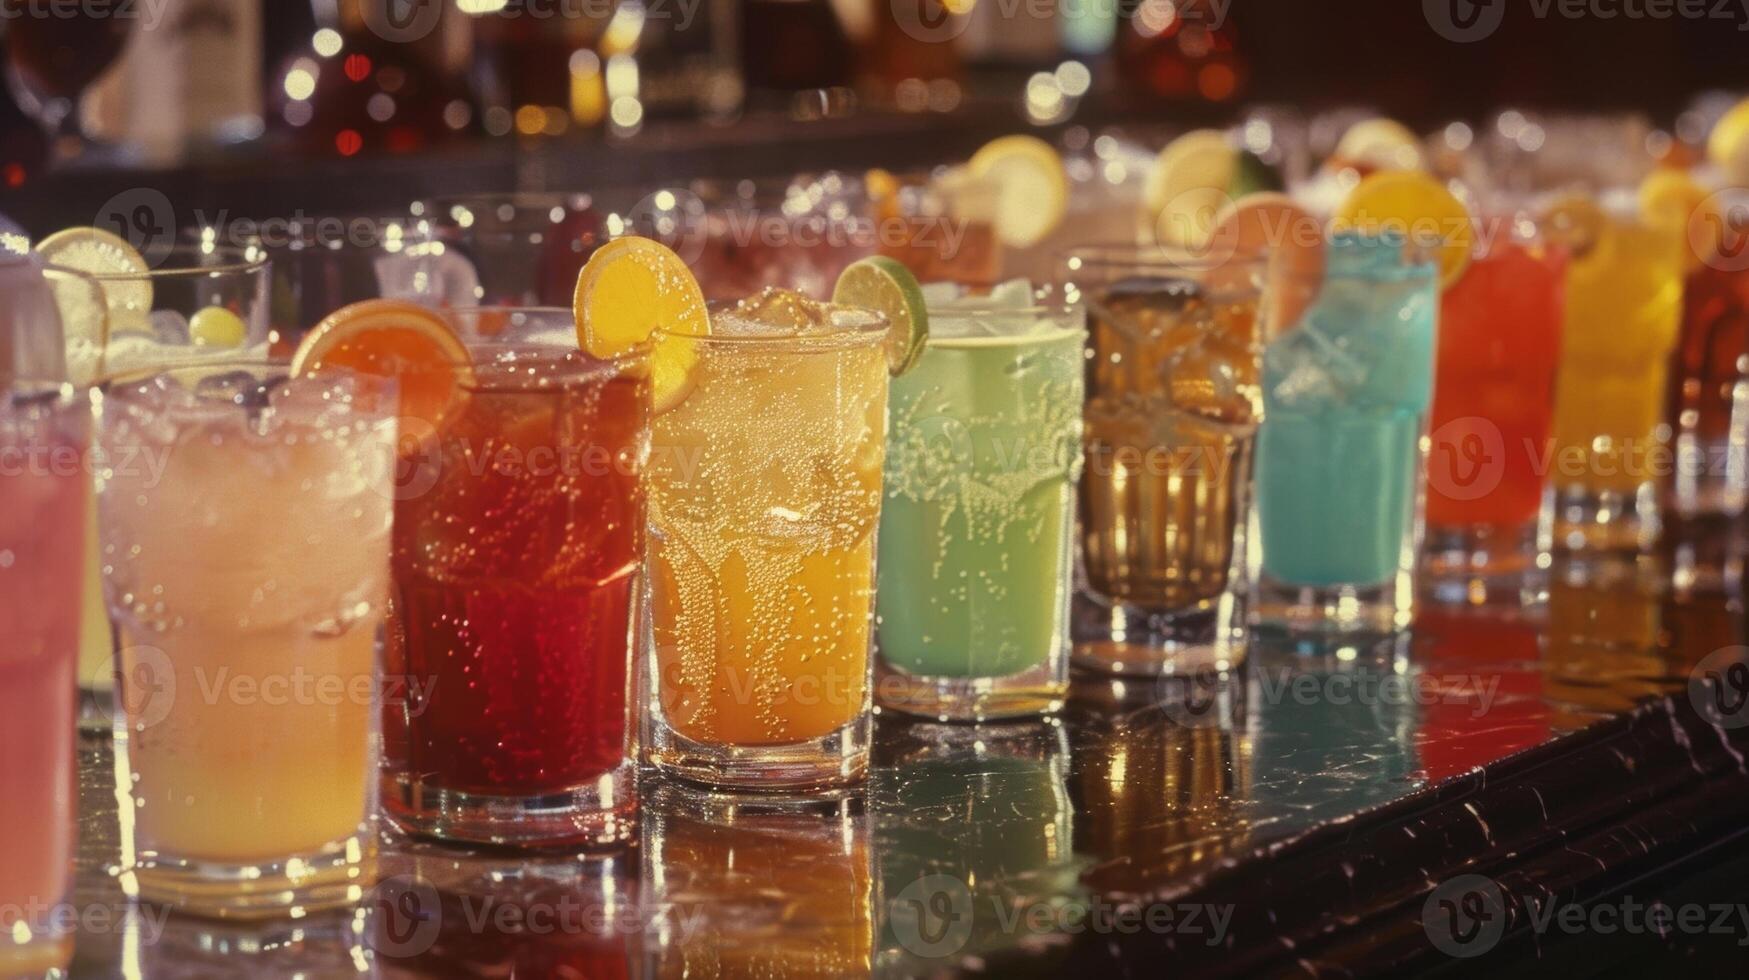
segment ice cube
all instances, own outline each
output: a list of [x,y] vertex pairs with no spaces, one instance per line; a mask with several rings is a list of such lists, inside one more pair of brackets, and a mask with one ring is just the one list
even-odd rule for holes
[[827,308],[822,304],[798,292],[776,287],[769,287],[736,303],[734,320],[756,328],[750,332],[801,335],[821,333],[831,329]]
[[166,309],[154,311],[148,315],[152,335],[159,343],[169,345],[187,345],[190,341],[188,320],[178,311]]
[[997,308],[1024,309],[1033,305],[1035,296],[1033,285],[1029,279],[1017,278],[999,284],[992,288],[987,299],[988,306]]
[[950,282],[933,282],[920,285],[927,308],[933,310],[947,307],[959,301],[965,293],[965,289],[958,284]]
[[194,391],[197,397],[210,401],[224,401],[252,410],[264,409],[269,405],[276,380],[264,379],[249,371],[235,370],[201,376],[194,384]]
[[1271,407],[1305,411],[1342,404],[1343,388],[1328,368],[1328,362],[1320,357],[1316,342],[1302,330],[1285,335],[1269,346],[1264,355],[1265,385]]

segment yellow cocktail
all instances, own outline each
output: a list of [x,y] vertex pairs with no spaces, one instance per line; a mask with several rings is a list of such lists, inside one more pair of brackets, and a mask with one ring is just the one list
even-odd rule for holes
[[653,612],[652,759],[682,774],[715,784],[816,785],[852,779],[864,769],[869,713],[869,647],[875,540],[881,498],[888,374],[882,317],[863,311],[821,308],[791,294],[769,292],[714,316],[711,336],[691,339],[696,358],[685,398],[655,419],[651,482],[649,574]]
[[1551,216],[1555,229],[1567,228],[1574,255],[1569,267],[1563,353],[1557,387],[1554,445],[1550,463],[1557,496],[1558,540],[1569,549],[1634,545],[1646,529],[1650,496],[1661,466],[1669,466],[1667,435],[1661,432],[1668,359],[1677,338],[1682,302],[1682,229],[1679,225],[1647,224],[1606,212],[1577,199],[1557,206]]

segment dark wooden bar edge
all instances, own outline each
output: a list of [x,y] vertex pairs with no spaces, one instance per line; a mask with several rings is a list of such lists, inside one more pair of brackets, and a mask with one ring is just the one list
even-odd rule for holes
[[[1189,903],[1232,908],[1226,942],[1211,947],[1202,936],[1110,931],[1072,936],[1067,957],[1054,963],[1067,976],[1370,976],[1452,971],[1468,975],[1551,955],[1600,937],[1536,933],[1533,912],[1627,895],[1643,905],[1661,898],[1659,875],[1699,867],[1749,842],[1749,729],[1726,730],[1704,720],[1684,694],[1659,700],[1366,812],[1226,858],[1211,870],[1134,900],[1136,906]],[[1445,925],[1423,922],[1433,891],[1463,876],[1482,876],[1496,887],[1506,925],[1495,940],[1478,944],[1474,956],[1455,957],[1433,942]],[[1005,957],[961,966],[1001,977],[1027,973],[1023,960]]]

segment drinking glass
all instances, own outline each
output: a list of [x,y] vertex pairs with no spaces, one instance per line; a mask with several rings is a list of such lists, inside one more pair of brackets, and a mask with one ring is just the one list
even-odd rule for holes
[[1570,551],[1643,551],[1651,547],[1659,531],[1658,486],[1669,448],[1664,416],[1668,370],[1679,332],[1683,305],[1682,228],[1630,217],[1625,201],[1607,200],[1590,214],[1596,223],[1575,230],[1568,273],[1564,349],[1558,378],[1553,457],[1557,547]]
[[1288,277],[1280,286],[1309,300],[1302,313],[1271,341],[1264,358],[1265,417],[1258,438],[1256,478],[1261,551],[1256,614],[1261,621],[1293,632],[1332,633],[1394,632],[1408,626],[1414,616],[1414,576],[1422,532],[1426,425],[1432,397],[1439,294],[1437,269],[1393,239],[1340,234],[1331,241],[1324,275],[1319,283]]
[[889,410],[888,455],[879,539],[877,702],[886,709],[945,720],[1001,718],[1056,711],[1067,690],[1075,474],[1079,464],[1084,390],[1085,312],[1078,306],[1055,301],[1016,308],[977,299],[932,305],[930,338],[914,368],[892,381]]
[[6,82],[22,110],[41,123],[53,141],[56,157],[63,161],[75,161],[94,147],[82,128],[79,109],[84,92],[122,54],[136,18],[119,7],[80,4],[44,5],[18,0],[4,0],[0,8],[8,27],[6,34]]
[[646,759],[665,772],[714,787],[781,792],[824,790],[864,779],[871,721],[871,644],[876,536],[881,501],[888,386],[884,316],[836,307],[833,331],[800,334],[735,322],[736,307],[714,307],[712,336],[690,340],[695,357],[689,394],[655,419],[650,477],[651,512],[648,566],[652,628],[646,670]]
[[1543,463],[1553,423],[1556,378],[1560,363],[1567,259],[1565,250],[1544,240],[1528,215],[1507,213],[1488,221],[1494,234],[1485,250],[1474,255],[1462,277],[1441,294],[1426,511],[1427,533],[1423,562],[1424,592],[1441,601],[1477,604],[1500,598],[1512,603],[1540,594],[1538,560],[1551,546],[1544,505],[1548,473]]
[[90,411],[88,397],[57,380],[35,381],[14,377],[0,392],[0,975],[45,975],[66,967],[73,938],[55,911],[71,894],[74,841],[75,736],[80,570],[90,479],[85,468]]
[[[965,959],[1014,952],[1034,936],[1037,927],[1005,921],[1004,910],[1084,901],[1068,777],[1070,769],[1066,731],[1056,719],[974,726],[904,723],[882,731],[872,798],[878,840],[882,843],[879,872],[884,912],[878,953],[881,975],[922,975]],[[941,914],[955,894],[971,899],[960,918]]]
[[303,218],[238,226],[208,226],[186,230],[184,240],[195,246],[237,248],[270,262],[268,337],[273,353],[290,356],[305,333],[329,313],[352,303],[377,298],[410,300],[435,305],[447,298],[466,297],[466,306],[477,302],[471,293],[476,282],[471,264],[421,232],[406,215],[391,217],[364,216]]
[[114,725],[119,789],[127,814],[124,869],[149,901],[211,917],[268,918],[354,904],[374,882],[379,735],[377,634],[387,601],[396,400],[392,383],[344,372],[292,379],[284,362],[251,358],[148,371],[112,381],[100,402],[98,488],[103,570],[117,635],[121,708]]
[[604,361],[579,352],[570,309],[452,310],[449,315],[468,344],[470,360],[461,409],[418,444],[404,446],[396,494],[393,581],[386,674],[405,696],[385,699],[384,810],[404,828],[443,838],[499,844],[609,844],[629,837],[636,806],[631,651],[644,533],[650,390],[648,350]]
[[594,198],[588,194],[525,192],[438,198],[412,204],[413,230],[420,240],[433,242],[439,285],[436,298],[450,307],[570,307],[580,271],[592,253],[608,236],[606,219]]
[[1084,463],[1079,496],[1079,578],[1073,618],[1074,663],[1105,673],[1155,675],[1209,668],[1225,670],[1242,661],[1247,629],[1246,547],[1251,499],[1251,465],[1259,415],[1260,304],[1267,259],[1202,257],[1165,249],[1116,245],[1079,247],[1064,256],[1065,297],[1086,303],[1091,329]]
[[829,172],[772,180],[703,180],[649,194],[632,212],[633,230],[663,239],[689,260],[707,301],[738,299],[769,287],[786,287],[817,299],[828,297],[845,266],[876,251],[873,231],[865,218],[865,191],[861,181],[840,172]]
[[[193,241],[167,248],[158,266],[142,273],[89,275],[50,266],[44,269],[61,315],[68,375],[75,384],[88,384],[125,372],[192,361],[236,358],[242,350],[254,355],[265,355],[270,323],[268,312],[270,263],[260,250]],[[79,665],[82,702],[81,725],[88,731],[105,734],[112,730],[116,662],[114,635],[104,597],[98,552],[97,499],[92,495],[87,519],[85,579]],[[197,337],[191,327],[197,320],[219,328]]]
[[868,205],[880,253],[905,264],[920,282],[954,282],[992,286],[1003,276],[1004,252],[994,230],[1001,190],[993,180],[972,177],[964,168],[941,168],[933,171],[895,175],[872,170],[867,178]]
[[1688,247],[1693,250],[1685,281],[1682,324],[1671,363],[1664,420],[1671,427],[1676,458],[1670,479],[1664,481],[1669,523],[1687,525],[1670,536],[1680,542],[1675,551],[1676,571],[1715,589],[1720,585],[1734,556],[1728,546],[1741,538],[1732,525],[1742,517],[1749,499],[1749,253],[1744,252],[1744,218],[1749,215],[1749,192],[1734,188],[1720,197],[1722,207],[1690,224]]

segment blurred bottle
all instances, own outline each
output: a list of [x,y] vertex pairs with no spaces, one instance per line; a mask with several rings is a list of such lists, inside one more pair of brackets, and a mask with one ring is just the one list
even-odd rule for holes
[[1242,95],[1248,72],[1234,26],[1226,22],[1227,6],[1211,0],[1139,0],[1118,30],[1115,48],[1116,59],[1124,90],[1147,101],[1229,103]]
[[5,81],[19,109],[41,125],[52,137],[54,156],[70,161],[88,153],[93,146],[82,125],[81,101],[87,90],[120,56],[140,16],[121,16],[117,10],[85,4],[56,4],[52,6],[25,0],[0,0],[0,10],[5,26]]
[[473,128],[477,117],[466,90],[464,71],[468,55],[470,21],[451,6],[395,0],[311,0],[318,26],[305,49],[276,66],[268,80],[269,124],[296,147],[312,154],[352,156],[362,153],[407,153],[425,149]]
[[845,86],[851,82],[854,62],[852,46],[843,21],[830,0],[741,0],[741,67],[748,89],[788,92]]
[[480,100],[486,130],[490,135],[559,136],[577,122],[587,125],[600,120],[602,111],[585,109],[584,102],[605,108],[608,96],[602,91],[598,102],[577,91],[578,84],[602,84],[606,59],[595,50],[611,22],[634,41],[642,28],[643,4],[632,0],[615,4],[579,4],[581,9],[565,17],[535,16],[521,5],[483,0],[462,5],[463,10],[479,10],[470,17],[475,43],[471,78]]
[[0,88],[0,188],[14,190],[42,172],[48,162],[50,149],[49,138],[38,124],[21,110],[8,91]]

